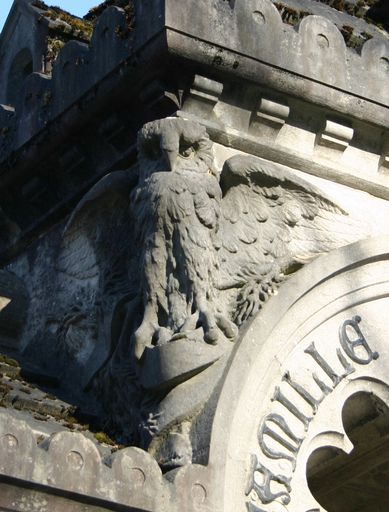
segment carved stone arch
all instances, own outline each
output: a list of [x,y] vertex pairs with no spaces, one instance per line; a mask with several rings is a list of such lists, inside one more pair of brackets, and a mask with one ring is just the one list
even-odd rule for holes
[[12,105],[16,104],[25,78],[33,72],[33,56],[31,51],[29,48],[25,47],[18,52],[14,58],[9,68],[7,90],[7,104]]
[[270,300],[248,328],[237,345],[224,376],[213,422],[207,471],[200,483],[207,491],[214,510],[226,512],[326,512],[314,498],[307,484],[306,467],[310,455],[321,446],[333,446],[349,454],[354,449],[342,423],[342,409],[348,398],[358,392],[375,393],[384,403],[388,403],[389,389],[387,346],[387,312],[389,308],[389,236],[359,242],[322,256],[300,271],[281,288],[279,295]]

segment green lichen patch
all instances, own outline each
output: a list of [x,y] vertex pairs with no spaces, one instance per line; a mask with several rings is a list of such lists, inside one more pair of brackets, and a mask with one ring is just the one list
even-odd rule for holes
[[116,445],[116,444],[109,436],[109,435],[104,432],[96,432],[94,435],[95,439],[100,443],[103,443],[112,446]]
[[49,6],[40,0],[35,0],[31,5],[37,8],[41,11],[41,17],[49,19],[53,21],[58,21],[63,22],[62,27],[58,26],[57,30],[75,38],[85,41],[90,41],[93,31],[93,23],[87,20],[75,16],[57,6]]
[[[358,0],[357,2],[352,0],[316,0],[317,2],[322,3],[341,12],[348,14],[356,18],[361,18],[371,23],[370,13],[380,5],[380,1],[374,0]],[[346,44],[350,48],[359,51],[365,42],[374,36],[367,31],[362,31],[349,24],[337,25],[342,34]],[[292,7],[285,2],[273,2],[279,12],[284,23],[294,26],[298,24],[305,17],[314,13]],[[384,28],[384,25],[375,21],[375,25],[380,28]],[[389,17],[389,0],[387,6]],[[345,17],[344,19],[350,19]]]
[[126,27],[118,26],[114,32],[122,39],[127,39],[131,34],[134,28],[134,5],[133,1],[125,0],[108,0],[90,10],[84,18],[77,17],[59,7],[51,6],[40,0],[35,0],[30,4],[39,10],[40,15],[40,19],[47,19],[53,22],[60,22],[49,25],[49,35],[47,38],[47,51],[45,57],[45,72],[50,74],[53,64],[64,45],[69,41],[74,39],[85,43],[90,43],[94,28],[98,18],[109,6],[117,6],[124,10],[126,18]]
[[12,387],[8,384],[5,382],[0,382],[0,392],[1,398],[3,398],[11,391]]
[[0,354],[0,363],[4,363],[10,366],[15,367],[19,367],[19,363],[16,360],[9,357],[3,354]]
[[323,3],[341,12],[349,14],[353,16],[363,18],[369,8],[376,4],[378,0],[358,0],[357,2],[350,0],[317,0],[318,2]]
[[55,61],[60,51],[66,43],[67,42],[65,38],[63,36],[62,38],[58,36],[56,37],[50,37],[50,35],[47,39],[47,48],[46,59],[50,61]]
[[284,23],[294,26],[298,24],[302,19],[313,13],[303,10],[299,10],[280,2],[275,2],[274,5],[278,10]]
[[373,24],[382,29],[389,30],[389,4],[388,0],[315,0],[335,9],[338,11],[366,21]]
[[95,23],[98,18],[107,8],[111,6],[115,6],[120,8],[124,10],[126,18],[127,26],[127,30],[123,32],[123,29],[118,30],[118,36],[123,38],[124,37],[128,37],[134,29],[135,15],[134,4],[134,0],[106,0],[106,1],[95,7],[90,10],[84,18],[86,20]]
[[343,25],[340,29],[345,41],[346,45],[357,50],[359,50],[367,40],[371,39],[372,35],[366,32],[363,32],[359,34],[354,31],[353,27],[347,25]]
[[63,46],[70,40],[77,40],[85,43],[89,43],[91,39],[94,27],[93,23],[87,20],[77,17],[66,11],[56,6],[50,6],[40,0],[35,0],[30,4],[39,10],[40,20],[45,19],[54,22],[49,24],[49,34],[47,38],[47,48],[45,58],[45,72],[50,74],[52,66]]

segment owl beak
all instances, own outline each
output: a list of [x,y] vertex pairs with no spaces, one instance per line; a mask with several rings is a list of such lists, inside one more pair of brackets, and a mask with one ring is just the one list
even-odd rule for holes
[[169,150],[165,149],[163,152],[167,163],[171,172],[174,172],[176,165],[178,155],[177,151],[173,150]]

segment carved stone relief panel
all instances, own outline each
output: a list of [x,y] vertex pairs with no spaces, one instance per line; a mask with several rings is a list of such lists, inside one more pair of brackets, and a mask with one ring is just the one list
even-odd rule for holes
[[[32,305],[21,345],[25,356],[41,366],[45,365],[60,376],[61,386],[69,388],[77,404],[86,402],[112,436],[124,443],[148,449],[165,470],[206,459],[207,415],[194,422],[213,392],[240,337],[256,314],[289,276],[320,254],[366,237],[381,225],[370,216],[361,215],[360,195],[347,205],[344,197],[347,190],[317,178],[306,179],[305,175],[286,167],[214,144],[203,125],[183,118],[167,118],[147,123],[138,134],[138,163],[129,169],[108,174],[90,189],[63,224],[59,225],[9,268],[25,281]],[[387,208],[378,210],[383,217]]]

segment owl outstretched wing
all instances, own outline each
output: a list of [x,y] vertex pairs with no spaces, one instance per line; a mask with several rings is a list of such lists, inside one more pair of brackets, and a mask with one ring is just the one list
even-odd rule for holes
[[131,241],[131,230],[129,200],[129,194],[136,182],[136,178],[128,171],[118,171],[104,176],[80,201],[71,215],[63,231],[61,249],[57,261],[57,269],[62,272],[77,279],[84,280],[95,277],[109,259],[121,257],[124,248],[128,249],[127,238]]
[[[264,295],[282,275],[290,273],[297,267],[308,262],[318,255],[360,239],[363,229],[361,223],[352,218],[324,192],[296,175],[290,170],[255,157],[237,155],[226,161],[221,174],[221,185],[223,196],[221,207],[220,236],[220,289],[240,288],[241,300],[238,304],[235,320],[239,324],[257,310]],[[258,284],[258,298],[248,306],[247,295],[244,289],[249,285],[251,294],[253,281]]]
[[[67,291],[62,301],[64,310],[66,306],[70,312],[66,314],[67,323],[72,322],[71,313],[74,309],[74,316],[91,315],[94,309],[102,324],[100,336],[104,338],[105,344],[109,345],[118,333],[114,334],[115,320],[120,304],[131,299],[138,292],[137,253],[134,240],[130,209],[129,195],[137,180],[136,173],[130,170],[113,172],[102,178],[81,200],[71,215],[63,231],[61,245],[56,261],[56,265],[62,284]],[[81,304],[73,305],[76,296]]]

